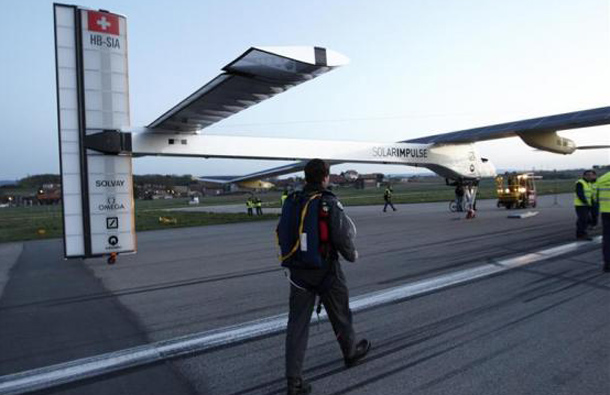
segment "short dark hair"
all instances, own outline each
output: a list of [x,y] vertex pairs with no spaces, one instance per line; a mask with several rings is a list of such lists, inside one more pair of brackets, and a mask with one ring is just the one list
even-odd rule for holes
[[594,170],[590,169],[587,169],[589,170],[585,170],[583,173],[583,176],[587,176],[585,175],[590,174],[596,175],[596,172]]
[[321,184],[326,176],[330,175],[330,167],[328,163],[323,160],[319,159],[311,159],[306,165],[304,170],[306,182],[312,184]]

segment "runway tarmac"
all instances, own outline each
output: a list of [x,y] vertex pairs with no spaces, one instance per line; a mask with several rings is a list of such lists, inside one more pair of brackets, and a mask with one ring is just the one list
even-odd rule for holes
[[[305,376],[313,381],[315,394],[610,394],[610,276],[601,272],[600,244],[580,243],[576,251],[494,274],[357,311],[354,317],[357,332],[374,342],[368,362],[347,371],[344,367],[329,323],[312,324]],[[40,367],[226,327],[284,314],[287,309],[288,283],[278,265],[273,233],[275,221],[138,233],[139,254],[119,257],[118,265],[108,267],[102,259],[63,262],[61,241],[24,242],[23,247],[12,247],[13,263],[0,262],[0,281],[2,268],[11,266],[0,302],[0,376]],[[539,215],[525,219],[508,219],[505,209],[496,209],[493,201],[480,201],[477,219],[466,221],[461,214],[448,212],[446,202],[397,206],[400,211],[384,213],[376,206],[346,208],[358,226],[359,262],[344,266],[353,299],[424,281],[448,278],[457,273],[500,264],[507,259],[573,242],[575,218],[570,195],[560,195],[557,206],[552,196],[540,198]],[[283,394],[284,332],[274,334],[226,344],[218,348],[48,390],[52,393],[81,394]]]

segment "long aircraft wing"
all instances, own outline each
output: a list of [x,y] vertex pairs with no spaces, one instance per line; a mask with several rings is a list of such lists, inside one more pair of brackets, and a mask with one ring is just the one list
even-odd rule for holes
[[[272,177],[303,171],[308,161],[300,161],[291,164],[280,166],[249,174],[240,176],[228,177],[218,181],[220,183],[235,183],[254,180],[260,180]],[[218,179],[215,177],[199,178],[204,181]],[[340,163],[331,161],[329,165],[336,165]]]
[[[538,149],[567,155],[577,149],[589,149],[610,148],[610,136],[608,136],[608,145],[588,146],[577,147],[571,140],[556,135],[556,131],[603,125],[610,123],[610,106],[594,109],[574,112],[518,121],[422,137],[400,142],[407,143],[432,144],[462,144],[518,136],[527,144]],[[237,182],[271,177],[293,173],[304,170],[306,161],[301,161],[292,164],[273,168],[234,178],[228,182]],[[335,165],[342,162],[334,162]]]
[[348,63],[348,59],[339,53],[319,47],[253,47],[223,68],[223,73],[218,76],[151,123],[147,128],[147,132],[162,133],[196,133],[213,124],[302,83],[313,79],[337,67]]
[[456,143],[469,143],[518,136],[532,136],[536,134],[554,132],[564,130],[580,128],[603,125],[610,123],[610,107],[598,108],[524,120],[499,124],[464,130],[427,136],[419,138],[403,141],[411,143],[429,143],[433,144]]
[[203,177],[193,177],[193,179],[199,181],[203,182],[207,182],[215,184],[226,184],[234,182],[236,182],[232,180],[240,176],[207,176]]

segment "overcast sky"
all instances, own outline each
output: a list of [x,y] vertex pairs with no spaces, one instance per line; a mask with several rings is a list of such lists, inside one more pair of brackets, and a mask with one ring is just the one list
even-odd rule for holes
[[[350,64],[257,105],[204,131],[217,134],[392,142],[447,131],[610,105],[610,9],[608,0],[437,0],[405,1],[311,0],[298,2],[282,0],[146,1],[84,0],[79,5],[124,14],[128,19],[131,116],[132,126],[144,126],[217,75],[221,68],[251,46],[314,45],[330,48],[350,57]],[[0,179],[20,178],[28,174],[59,172],[57,138],[52,0],[22,0],[3,3],[3,20],[0,31],[3,41],[0,62],[2,74],[1,108],[3,141],[0,147]],[[567,157],[535,151],[516,138],[478,144],[479,150],[499,168],[555,169],[581,167],[610,163],[610,150],[582,151]],[[242,174],[287,162],[154,158],[141,158],[134,161],[135,174],[160,173],[204,175]],[[610,143],[610,127],[606,126],[560,133],[582,145]],[[416,169],[396,166],[345,165],[335,170],[353,168],[359,171],[408,172]]]

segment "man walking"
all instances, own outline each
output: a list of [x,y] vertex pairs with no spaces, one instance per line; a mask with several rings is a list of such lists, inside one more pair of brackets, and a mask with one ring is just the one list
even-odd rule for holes
[[385,203],[384,205],[383,212],[386,212],[388,205],[392,208],[393,211],[396,211],[396,209],[392,203],[392,198],[393,190],[391,186],[392,185],[388,185],[385,190],[384,193],[384,199]]
[[302,379],[302,367],[308,341],[309,325],[316,300],[318,296],[318,314],[322,303],[327,313],[347,367],[355,366],[370,350],[370,341],[363,339],[356,343],[356,335],[353,326],[346,280],[339,262],[339,255],[351,262],[355,261],[358,255],[354,245],[355,227],[350,218],[343,212],[343,207],[334,194],[327,190],[329,179],[329,165],[322,160],[314,159],[307,163],[305,170],[306,184],[302,192],[294,192],[286,198],[277,230],[278,239],[282,252],[282,266],[289,268],[290,291],[289,312],[286,341],[286,365],[287,391],[288,395],[307,394],[311,393],[311,385]]

